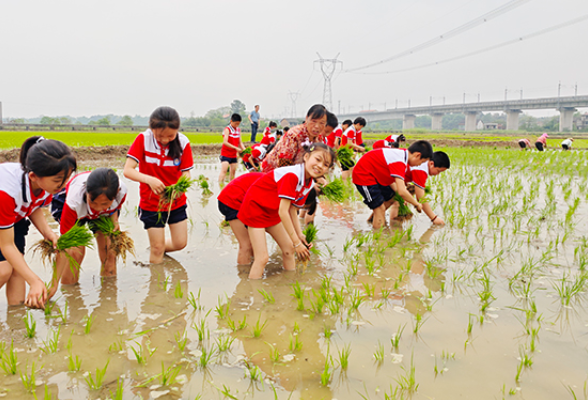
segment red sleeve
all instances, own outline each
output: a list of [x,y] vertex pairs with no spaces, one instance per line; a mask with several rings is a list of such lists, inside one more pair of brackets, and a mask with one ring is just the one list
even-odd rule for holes
[[117,210],[121,210],[122,208],[122,206],[126,200],[126,195],[127,197],[126,193],[125,196],[121,199],[120,203],[116,209]]
[[288,173],[281,178],[277,183],[278,187],[277,186],[278,197],[288,199],[294,201],[296,198],[296,188],[298,184],[298,176],[294,173]]
[[182,156],[180,167],[180,170],[183,172],[191,169],[194,168],[193,156],[190,144],[188,142],[183,151]]
[[396,177],[401,179],[404,180],[405,178],[406,170],[406,166],[407,165],[402,162],[393,162],[395,163],[388,164],[389,171],[391,176],[396,178]]
[[0,204],[2,204],[2,207],[0,207],[0,229],[7,229],[12,227],[16,221],[16,216],[14,212],[16,204],[13,198],[4,191],[0,191]]
[[428,175],[425,171],[419,170],[413,170],[412,173],[412,180],[416,186],[421,187],[419,188],[424,189],[426,187],[426,183],[428,176]]
[[63,207],[60,223],[60,233],[63,234],[67,232],[76,224],[77,220],[77,213],[73,210],[65,203]]
[[134,159],[139,163],[143,160],[144,160],[144,136],[143,134],[139,134],[129,149],[127,156],[130,157]]

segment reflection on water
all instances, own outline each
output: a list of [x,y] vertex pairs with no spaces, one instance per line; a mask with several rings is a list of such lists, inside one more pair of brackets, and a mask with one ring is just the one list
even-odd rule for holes
[[[443,189],[443,203],[448,227],[434,228],[421,216],[375,233],[367,223],[368,209],[357,199],[339,205],[322,200],[316,222],[318,228],[317,253],[305,267],[301,262],[297,272],[283,272],[279,248],[271,241],[266,280],[248,281],[248,266],[235,266],[237,244],[229,229],[221,227],[214,197],[202,197],[197,189],[189,193],[189,247],[166,258],[160,266],[140,262],[148,257],[147,236],[136,217],[137,186],[130,182],[129,198],[120,221],[136,242],[138,261],[119,266],[117,278],[101,279],[97,254],[91,249],[84,262],[79,285],[63,285],[46,312],[0,304],[0,339],[4,344],[0,365],[9,366],[11,340],[18,360],[16,375],[0,370],[0,393],[12,398],[33,398],[20,377],[30,375],[34,360],[37,398],[43,398],[46,389],[55,399],[112,398],[121,384],[124,399],[244,398],[275,399],[394,398],[410,398],[412,377],[418,386],[414,398],[503,398],[512,390],[516,398],[549,399],[570,396],[569,386],[579,396],[584,382],[587,314],[582,293],[565,302],[556,287],[573,288],[574,279],[583,286],[579,272],[588,233],[579,223],[573,231],[548,221],[549,228],[535,233],[544,204],[489,198],[493,193],[486,185],[466,186],[468,175],[478,182],[496,182],[469,169],[453,171],[436,184]],[[546,176],[548,189],[537,189],[542,196],[556,196],[563,219],[576,194],[581,196],[583,179],[561,181]],[[215,181],[218,172],[215,164],[200,164],[195,171]],[[500,216],[501,209],[518,205],[528,208],[525,220],[522,213]],[[27,259],[36,271],[48,280],[50,273],[28,252]],[[35,336],[27,339],[26,313],[36,321]],[[97,390],[87,382],[108,365]],[[457,204],[465,192],[468,209],[480,209],[476,216]],[[579,218],[588,214],[584,199],[575,211]],[[570,195],[549,188],[571,185]],[[563,245],[561,237],[555,242],[558,228],[568,233]],[[534,190],[531,184],[520,189],[527,195]],[[29,245],[40,237],[32,229]],[[345,349],[350,352],[345,367]]]

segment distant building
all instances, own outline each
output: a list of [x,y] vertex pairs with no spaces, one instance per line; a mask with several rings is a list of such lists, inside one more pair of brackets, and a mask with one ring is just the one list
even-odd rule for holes
[[485,123],[484,125],[484,129],[487,130],[495,130],[500,129],[500,127],[498,123]]
[[574,119],[574,122],[578,130],[588,130],[588,113],[583,113],[585,114],[580,114],[580,116]]

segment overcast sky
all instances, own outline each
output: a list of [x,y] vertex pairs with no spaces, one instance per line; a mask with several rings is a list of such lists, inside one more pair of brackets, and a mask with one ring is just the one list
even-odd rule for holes
[[342,63],[332,81],[334,111],[356,112],[367,109],[380,109],[406,106],[409,99],[413,105],[439,104],[462,103],[465,92],[467,101],[503,100],[507,88],[509,99],[518,99],[522,88],[524,98],[556,96],[561,80],[561,95],[573,95],[577,83],[578,94],[588,94],[588,52],[586,48],[588,20],[550,33],[470,57],[426,68],[386,74],[373,74],[406,69],[463,55],[542,30],[588,14],[588,0],[531,0],[481,25],[406,57],[352,73],[347,70],[378,62],[436,38],[510,2],[506,0],[471,0],[279,1],[246,0],[216,1],[92,1],[0,0],[0,96],[4,117],[71,116],[89,116],[98,114],[149,115],[156,106],[170,105],[187,117],[192,111],[197,117],[239,98],[249,109],[260,103],[262,118],[289,116],[292,107],[289,92],[300,92],[296,104],[297,114],[302,116],[312,104],[323,102],[323,78],[317,60],[317,52],[326,59],[338,56]]

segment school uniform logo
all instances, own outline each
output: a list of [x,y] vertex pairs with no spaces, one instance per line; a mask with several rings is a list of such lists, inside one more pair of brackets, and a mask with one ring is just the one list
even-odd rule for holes
[[181,159],[179,158],[175,158],[173,161],[173,165],[175,166],[179,166],[181,163]]

